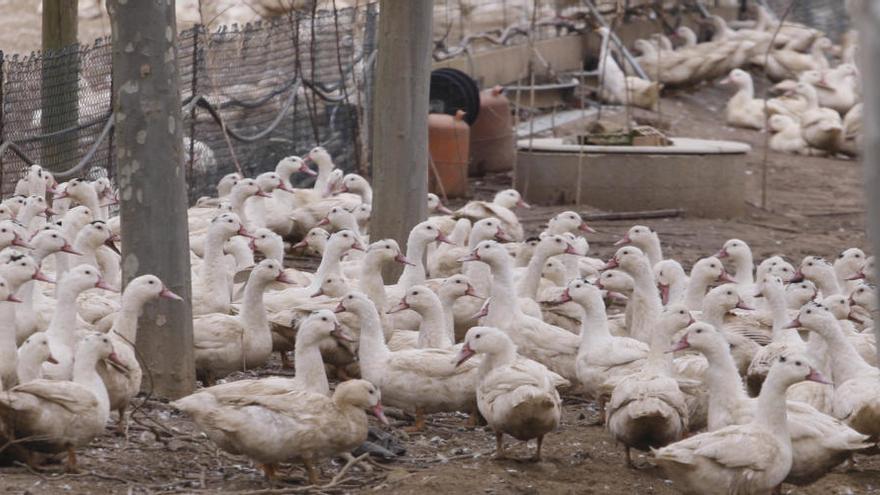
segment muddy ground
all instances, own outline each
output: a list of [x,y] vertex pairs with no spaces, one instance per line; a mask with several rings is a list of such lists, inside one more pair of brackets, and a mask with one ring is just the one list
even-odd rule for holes
[[[760,204],[764,134],[727,128],[718,119],[729,90],[708,86],[669,94],[664,98],[663,115],[671,121],[673,135],[739,140],[752,144],[754,149],[747,157],[748,212],[743,218],[723,221],[685,217],[643,221],[659,231],[666,256],[682,260],[686,265],[717,250],[727,238],[737,237],[749,242],[758,260],[781,251],[796,261],[806,255],[833,256],[851,245],[867,249],[861,167],[856,161],[767,153],[767,208],[754,206]],[[667,494],[675,491],[644,455],[637,459],[645,468],[636,470],[625,467],[622,451],[599,424],[593,405],[575,397],[566,397],[563,426],[545,440],[544,459],[541,463],[491,460],[495,440],[489,430],[464,428],[464,417],[445,415],[432,416],[426,432],[409,436],[399,429],[407,422],[399,419],[387,431],[394,433],[408,452],[392,462],[374,462],[369,473],[357,467],[348,470],[335,484],[314,490],[323,492],[424,494],[431,493],[646,493]],[[306,491],[303,470],[297,465],[288,470],[283,484],[270,491],[260,472],[248,460],[219,452],[185,420],[160,401],[148,400],[136,411],[128,439],[108,433],[79,452],[81,472],[75,475],[62,474],[60,465],[48,465],[42,473],[20,466],[0,468],[0,491],[11,493],[192,493],[207,492],[290,493]],[[880,493],[880,457],[857,457],[855,463],[842,467],[809,488],[785,486],[784,493],[821,495]],[[599,232],[589,238],[593,255],[607,257],[614,251],[612,245],[634,221],[594,221]],[[529,232],[538,232],[541,223],[562,207],[544,205],[522,213]],[[477,195],[487,197],[509,181],[500,175],[473,182]],[[336,461],[322,464],[324,482],[329,483],[342,464]],[[254,374],[264,375],[285,373],[276,362]],[[525,459],[531,453],[518,444],[510,452]],[[595,211],[584,205],[582,211]]]

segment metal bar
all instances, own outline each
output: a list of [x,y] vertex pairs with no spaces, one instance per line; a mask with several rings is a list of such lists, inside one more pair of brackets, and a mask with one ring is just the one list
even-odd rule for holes
[[591,0],[583,0],[583,2],[600,25],[609,29],[610,38],[615,44],[621,52],[625,59],[640,78],[647,80],[651,80],[640,66],[632,55],[624,45],[604,19],[604,17],[595,6]]

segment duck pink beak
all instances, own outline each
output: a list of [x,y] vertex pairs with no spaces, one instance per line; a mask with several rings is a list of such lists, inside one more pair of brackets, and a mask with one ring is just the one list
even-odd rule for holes
[[817,370],[810,368],[810,372],[805,378],[806,380],[828,385],[832,385],[834,384],[825,377]]
[[297,282],[291,278],[283,271],[275,278],[275,281],[286,284],[294,284]]
[[479,255],[477,250],[475,250],[463,257],[458,259],[457,261],[462,262],[477,261],[481,261],[481,257]]
[[533,207],[532,206],[521,199],[519,199],[516,204],[518,207],[522,207],[527,209],[531,209]]
[[50,354],[47,358],[47,360],[45,360],[51,364],[59,364],[59,362]]
[[576,255],[580,256],[582,254],[577,251],[575,247],[570,244],[567,243],[567,246],[564,252],[564,254]]
[[631,240],[628,233],[627,233],[620,239],[613,244],[616,246],[618,246],[631,243]]
[[55,281],[48,277],[39,269],[38,268],[32,277],[33,281],[34,280],[40,281],[48,283],[55,283]]
[[456,362],[455,367],[459,366],[472,357],[477,353],[471,349],[468,343],[465,343],[462,347],[456,358]]
[[449,215],[453,214],[453,211],[441,203],[436,207],[436,211],[445,214]]
[[121,360],[115,352],[111,352],[107,359],[125,369],[129,369],[128,368]]
[[496,232],[495,235],[495,239],[502,242],[511,242],[514,240],[504,232],[501,228],[502,227],[498,227]]
[[619,262],[617,258],[616,257],[612,257],[606,264],[603,268],[603,270],[607,270],[612,269],[619,267]]
[[99,278],[94,287],[98,288],[112,292],[118,292],[117,290],[102,278]]
[[12,294],[10,294],[6,299],[7,302],[20,303],[24,302],[19,298]]
[[726,270],[722,270],[721,274],[720,274],[716,280],[718,282],[723,282],[734,283],[735,281]]
[[745,310],[754,310],[754,308],[750,306],[740,299],[735,307],[738,309]]
[[455,243],[448,239],[446,235],[439,231],[435,239],[435,240],[440,243],[444,243],[452,245],[455,245]]
[[589,233],[596,233],[597,231],[593,228],[589,226],[586,222],[582,222],[578,228],[578,230]]
[[376,405],[371,408],[371,410],[375,417],[384,425],[390,425],[389,421],[385,415],[384,416],[384,411],[381,403],[377,403]]
[[555,305],[560,305],[572,301],[572,299],[570,295],[569,288],[565,288],[564,290],[558,299],[550,301],[548,301],[548,304]]
[[272,197],[272,195],[262,190],[259,190],[256,194],[255,196],[259,197],[270,198]]
[[718,258],[727,258],[729,255],[728,251],[725,249],[727,248],[723,248],[717,252],[714,256]]
[[249,238],[253,239],[256,237],[246,229],[244,225],[241,225],[237,232],[238,235]]
[[66,243],[62,246],[61,251],[69,254],[81,256],[81,253],[75,250],[70,244],[65,242]]
[[799,267],[789,282],[792,283],[798,283],[804,280],[806,278],[800,269]]
[[18,234],[14,234],[14,239],[13,237],[12,245],[24,248],[30,249],[33,247],[32,246],[19,237]]
[[167,299],[179,301],[183,301],[183,298],[172,291],[166,287],[163,287],[159,294],[159,297]]
[[66,190],[56,194],[53,191],[54,196],[53,197],[54,200],[60,199],[64,199],[69,197],[69,196]]
[[334,329],[331,333],[331,337],[332,336],[338,340],[346,342],[355,342],[355,339],[348,335],[343,329],[341,325],[337,322],[335,325]]
[[468,296],[469,296],[480,299],[485,299],[485,298],[477,294],[475,289],[474,286],[469,283],[468,282],[467,288],[464,294]]
[[676,352],[686,349],[690,347],[686,333],[673,347],[665,352],[669,353]]
[[342,301],[336,307],[334,310],[335,313],[341,313],[347,311]]
[[402,298],[398,305],[391,309],[386,312],[387,314],[391,314],[410,309],[410,305],[406,302],[406,297]]
[[670,287],[668,284],[658,284],[659,289],[661,297],[661,301],[664,306],[669,303]]
[[288,192],[293,192],[295,191],[282,180],[279,180],[278,190],[279,189]]
[[783,328],[788,329],[792,329],[801,328],[802,326],[800,320],[799,322],[799,318],[795,318],[795,319],[785,325]]
[[325,217],[324,217],[315,225],[320,226],[331,224],[329,218]]
[[312,160],[308,157],[306,157],[303,161],[303,162],[300,168],[299,167],[299,172],[305,173],[308,175],[313,176],[317,176],[318,174],[310,168],[308,166],[308,162],[309,164]]
[[394,257],[394,261],[398,263],[406,265],[414,266],[416,265],[406,258],[406,256],[401,253],[399,253]]
[[865,279],[866,277],[865,272],[861,271],[856,274],[846,279],[849,281],[851,281]]
[[302,240],[297,243],[291,246],[291,250],[292,249],[304,248],[308,246],[308,242],[306,240]]

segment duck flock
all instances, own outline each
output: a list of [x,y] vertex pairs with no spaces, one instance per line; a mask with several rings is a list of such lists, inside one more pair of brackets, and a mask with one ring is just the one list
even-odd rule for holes
[[[515,209],[526,206],[516,190],[500,191],[491,202],[473,201],[452,213],[433,194],[426,198],[431,216],[411,229],[404,253],[395,240],[369,238],[371,186],[363,177],[336,169],[328,152],[319,146],[302,159],[291,155],[257,178],[223,177],[216,198],[203,198],[188,213],[191,246],[194,349],[197,376],[205,387],[171,404],[191,419],[218,448],[253,459],[272,480],[280,462],[302,461],[312,484],[319,484],[319,461],[346,455],[368,438],[367,410],[387,425],[382,406],[391,406],[413,415],[408,431],[421,431],[431,413],[466,412],[470,426],[485,421],[496,436],[498,458],[505,456],[505,437],[537,442],[533,457],[540,460],[543,438],[560,426],[562,406],[559,390],[597,402],[609,434],[623,447],[629,464],[631,448],[650,452],[679,490],[690,493],[768,493],[783,483],[810,484],[857,453],[876,452],[880,429],[880,377],[873,326],[877,305],[873,259],[857,248],[845,249],[832,263],[813,255],[796,265],[777,255],[755,264],[748,243],[734,238],[694,264],[688,275],[677,260],[664,258],[659,233],[646,226],[635,225],[623,234],[609,260],[589,257],[591,228],[572,210],[554,215],[539,236],[526,239]],[[152,274],[132,279],[120,296],[119,222],[107,211],[116,197],[110,181],[76,179],[60,185],[36,164],[18,184],[17,195],[0,204],[0,384],[0,458],[39,463],[43,456],[67,452],[66,468],[76,469],[76,450],[103,434],[113,413],[119,434],[126,434],[126,413],[141,388],[143,372],[135,351],[138,315],[155,298],[181,299]],[[296,375],[227,381],[231,373],[264,367],[275,351]],[[291,250],[304,250],[322,257],[315,273],[284,267],[284,255]],[[385,265],[403,264],[401,278],[387,286],[381,275]],[[294,173],[317,175],[314,188],[291,187]]]
[[[633,47],[640,55],[635,58],[651,80],[626,75],[610,56],[609,31],[600,27],[603,40],[599,71],[604,79],[600,98],[610,103],[624,103],[657,111],[661,88],[667,87],[687,87],[725,77],[719,84],[731,84],[737,89],[725,107],[725,121],[729,126],[770,132],[768,147],[774,151],[817,156],[858,155],[862,139],[862,100],[855,31],[844,34],[840,45],[835,45],[822,31],[800,24],[780,21],[765,7],[756,5],[756,19],[735,30],[720,16],[710,16],[702,22],[712,28],[711,40],[700,43],[694,31],[686,26],[677,27],[672,37],[677,43],[662,34],[635,41]],[[756,98],[752,75],[744,69],[753,69],[775,83],[771,90],[777,96],[769,99]]]

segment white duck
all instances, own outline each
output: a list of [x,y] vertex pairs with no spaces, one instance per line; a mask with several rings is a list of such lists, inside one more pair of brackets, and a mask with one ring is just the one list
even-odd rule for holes
[[77,298],[81,292],[94,288],[99,288],[112,292],[116,292],[115,288],[109,285],[102,277],[98,269],[90,265],[80,265],[70,270],[58,280],[57,305],[51,321],[46,332],[49,339],[51,352],[58,364],[46,363],[43,367],[44,373],[47,378],[58,380],[70,380],[74,371],[74,359],[77,342],[76,328]]
[[837,281],[837,276],[832,266],[823,258],[816,256],[808,256],[804,258],[790,282],[796,283],[806,279],[814,283],[824,298],[833,295],[842,294],[841,288]]
[[272,351],[272,337],[263,301],[263,294],[268,285],[274,281],[283,282],[287,281],[281,266],[276,260],[262,260],[251,273],[246,286],[240,314],[235,316],[221,313],[207,314],[194,318],[193,338],[195,347],[196,372],[211,386],[215,378],[224,376],[234,371],[259,367],[267,361]]
[[67,472],[76,471],[76,448],[87,444],[103,433],[110,413],[106,388],[96,370],[97,362],[106,359],[116,361],[112,341],[104,334],[90,334],[78,345],[73,373],[73,382],[38,379],[17,386],[6,392],[0,392],[0,419],[14,438],[25,439],[36,436],[39,440],[21,443],[24,448],[51,453],[67,451]]
[[135,346],[137,335],[138,320],[145,304],[157,298],[164,298],[179,301],[184,300],[166,287],[157,276],[146,274],[130,280],[122,294],[120,312],[116,314],[111,329],[107,334],[112,340],[118,361],[122,363],[122,368],[105,363],[99,363],[97,370],[105,384],[110,402],[110,410],[119,412],[118,432],[125,433],[127,420],[125,414],[130,402],[140,391],[143,372],[136,355]]
[[345,296],[338,305],[337,312],[349,311],[359,317],[361,322],[359,351],[361,376],[378,386],[388,404],[416,413],[415,432],[425,427],[425,414],[436,412],[473,411],[475,407],[475,389],[477,378],[476,363],[456,367],[454,361],[456,351],[449,349],[419,349],[391,352],[386,345],[379,316],[373,303],[363,293],[353,292]]
[[[27,338],[18,350],[18,360],[17,367],[18,383],[23,384],[34,380],[43,378],[42,373],[42,362],[57,363],[51,354],[48,337],[44,332],[38,332]],[[2,291],[3,287],[0,287],[0,296],[2,296]]]
[[689,310],[700,310],[702,307],[702,302],[711,284],[715,283],[726,282],[730,283],[735,282],[726,271],[719,259],[713,256],[713,257],[704,258],[697,261],[692,268],[685,297],[685,303]]
[[822,337],[827,344],[834,383],[834,389],[832,401],[832,414],[846,423],[854,429],[869,436],[875,441],[880,437],[880,370],[866,363],[844,336],[834,315],[822,305],[810,303],[801,308],[797,318],[789,325],[794,328],[802,327]]
[[649,227],[639,225],[635,225],[628,230],[621,239],[615,242],[614,246],[631,245],[636,247],[646,255],[652,267],[663,260],[661,244],[657,232]]
[[213,313],[229,313],[231,303],[232,289],[228,271],[223,260],[224,258],[223,247],[225,242],[236,235],[251,236],[238,216],[234,213],[226,212],[214,218],[209,225],[205,240],[205,248],[203,262],[199,268],[198,276],[193,277],[192,289],[193,299],[193,316]]
[[806,352],[805,344],[797,330],[785,328],[789,321],[788,310],[786,305],[785,290],[782,280],[778,277],[771,275],[766,275],[760,286],[760,294],[765,298],[772,317],[772,342],[766,346],[760,348],[749,365],[746,376],[747,385],[752,395],[756,397],[769,370],[781,354],[788,351],[797,352]]
[[494,241],[483,241],[464,261],[482,261],[490,266],[493,280],[490,294],[493,302],[488,308],[488,314],[481,324],[498,328],[506,332],[523,356],[539,362],[572,383],[576,383],[575,359],[580,341],[579,337],[561,328],[546,323],[536,318],[525,314],[518,303],[513,282],[513,261],[504,247]]
[[802,134],[800,123],[793,117],[777,114],[769,117],[768,124],[769,129],[772,133],[768,143],[771,150],[781,152],[794,154],[809,155],[814,154],[812,150],[807,143]]
[[839,114],[832,109],[820,107],[815,88],[810,84],[800,81],[796,86],[794,91],[806,98],[807,108],[801,116],[801,126],[803,138],[811,147],[829,151],[835,151],[842,131],[842,122]]
[[737,87],[737,91],[727,102],[725,113],[726,123],[730,126],[762,130],[765,124],[765,100],[754,98],[754,88],[751,75],[743,70],[739,69],[733,69],[726,79],[721,81],[721,84],[733,83]]
[[[795,401],[787,401],[787,422],[791,436],[793,459],[792,468],[786,478],[786,482],[802,485],[810,484],[823,476],[831,469],[849,458],[853,452],[867,448],[867,436],[858,433],[838,420],[820,412],[806,403]],[[703,323],[697,323],[688,328],[686,333],[676,348],[697,350],[706,356],[710,363],[705,377],[711,393],[709,415],[709,432],[731,425],[748,423],[753,419],[757,408],[757,400],[747,397],[728,349],[728,345],[723,336],[710,325]],[[773,361],[808,360],[803,354],[789,348],[777,354]]]
[[315,462],[323,458],[335,456],[352,451],[367,439],[368,425],[364,409],[370,409],[382,422],[387,424],[382,408],[379,388],[364,380],[350,380],[339,385],[331,398],[319,393],[297,391],[282,395],[231,397],[221,401],[208,392],[199,392],[172,403],[174,407],[189,414],[197,425],[206,432],[222,448],[236,454],[243,454],[260,464],[267,478],[274,481],[277,463],[298,459],[306,466],[310,485],[318,486],[319,482]]
[[686,493],[736,493],[769,494],[780,485],[790,472],[792,465],[792,446],[787,419],[787,409],[785,405],[785,391],[789,386],[804,380],[824,381],[823,377],[811,367],[803,357],[778,362],[771,370],[757,402],[754,418],[746,424],[730,426],[691,437],[654,451],[655,459],[680,490]]
[[517,242],[524,240],[524,232],[519,220],[513,210],[517,207],[531,208],[531,206],[524,202],[520,193],[514,189],[508,189],[499,192],[495,195],[492,202],[478,201],[470,201],[465,206],[454,212],[453,217],[458,218],[467,218],[473,223],[484,218],[493,217],[498,218],[502,223],[502,230]]
[[540,460],[544,436],[557,428],[561,420],[561,400],[554,384],[561,378],[539,363],[530,360],[518,359],[515,345],[505,333],[495,328],[478,326],[469,330],[457,358],[457,367],[473,356],[479,354],[483,357],[478,370],[478,383],[476,388],[477,406],[496,436],[496,458],[504,458],[503,434],[508,434],[521,441],[536,439],[537,445],[533,460]]
[[654,265],[654,274],[661,297],[661,301],[664,306],[683,302],[685,296],[685,292],[689,284],[689,280],[688,276],[679,262],[672,259],[665,259]]
[[658,83],[631,76],[626,76],[611,56],[609,38],[610,32],[607,27],[599,27],[598,32],[602,38],[599,59],[599,70],[600,78],[603,82],[600,94],[600,99],[612,103],[630,105],[651,110],[656,110],[659,99],[659,93],[662,86]]
[[[665,352],[668,342],[667,331],[653,331],[647,359],[640,370],[622,378],[613,391],[606,407],[606,427],[614,439],[624,445],[627,465],[633,466],[629,449],[647,450],[651,448],[658,448],[680,439],[688,429],[689,412],[686,399],[675,379],[671,377],[672,369],[672,356]],[[664,315],[653,324],[664,326],[678,326],[679,313],[673,312]],[[633,257],[623,253],[620,257],[624,265],[628,265],[627,258]],[[623,249],[632,250],[636,248],[628,247]]]

